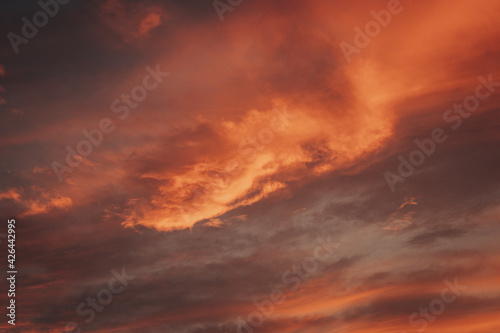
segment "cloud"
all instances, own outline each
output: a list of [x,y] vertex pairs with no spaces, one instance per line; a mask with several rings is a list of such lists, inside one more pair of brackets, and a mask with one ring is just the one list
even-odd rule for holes
[[20,201],[20,194],[18,190],[14,189],[9,189],[9,190],[2,192],[0,192],[0,200],[3,200],[8,199],[16,201]]
[[[24,211],[18,216],[23,217],[46,213],[53,209],[67,209],[73,205],[71,198],[48,192],[42,188],[32,187],[32,190],[14,189],[12,188],[6,191],[0,193],[0,200],[11,200],[21,205]],[[30,199],[31,196],[37,199]]]
[[162,7],[157,5],[150,5],[146,2],[141,2],[132,4],[121,0],[108,0],[100,5],[100,15],[104,23],[108,25],[122,36],[123,40],[131,42],[134,38],[138,38],[148,36],[151,30],[161,25],[164,21],[168,20],[168,16]]
[[161,15],[157,13],[150,13],[141,21],[137,31],[136,35],[145,35],[149,33],[149,31],[158,26],[161,24]]
[[444,229],[442,230],[429,231],[419,235],[413,237],[409,242],[412,245],[420,246],[424,246],[429,245],[441,238],[453,238],[461,236],[467,233],[467,230],[457,229]]
[[[500,81],[497,13],[499,2],[486,0],[471,6],[468,1],[403,2],[404,10],[348,64],[338,44],[353,40],[356,28],[373,19],[369,11],[386,9],[387,1],[263,1],[243,2],[221,23],[210,1],[115,1],[70,3],[26,48],[23,57],[8,56],[13,50],[1,51],[9,70],[2,83],[9,106],[1,122],[0,211],[19,220],[15,230],[22,244],[22,266],[16,303],[23,312],[18,324],[24,332],[60,332],[67,321],[77,321],[83,331],[136,333],[157,331],[190,333],[236,331],[238,317],[247,319],[275,288],[286,290],[287,300],[258,328],[258,332],[311,332],[338,330],[345,332],[411,331],[407,317],[441,293],[444,279],[458,278],[469,286],[466,293],[429,327],[428,331],[469,333],[500,330],[494,304],[498,303],[499,207],[499,96],[497,91],[456,131],[448,131],[449,139],[392,194],[382,174],[397,167],[397,157],[416,149],[414,139],[426,137],[436,127],[448,128],[442,113],[476,89],[478,75],[491,74]],[[124,267],[138,278],[87,326],[75,308],[94,295],[109,281],[111,270]],[[67,145],[74,147],[104,118],[110,118],[116,127],[89,156],[74,159],[82,162],[60,184],[50,168],[51,161],[65,161]],[[110,104],[142,83],[146,67],[158,64],[171,74],[121,121]],[[317,237],[328,235],[341,246],[293,291],[282,275],[288,271],[302,272],[302,263],[314,254]],[[12,8],[12,17],[29,16],[30,8],[20,5]]]

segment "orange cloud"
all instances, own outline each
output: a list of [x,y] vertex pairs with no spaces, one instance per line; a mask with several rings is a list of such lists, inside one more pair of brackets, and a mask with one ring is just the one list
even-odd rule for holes
[[[442,99],[448,98],[448,90],[466,86],[476,80],[475,75],[469,75],[442,83],[457,68],[447,64],[457,42],[463,54],[477,55],[475,40],[459,41],[456,36],[476,24],[481,30],[480,39],[487,41],[497,34],[491,27],[491,22],[474,20],[480,13],[499,5],[489,0],[469,11],[464,1],[449,10],[455,19],[445,24],[440,24],[444,3],[434,4],[406,3],[403,10],[350,64],[346,63],[339,47],[338,30],[341,23],[345,38],[354,35],[353,26],[365,24],[371,5],[359,6],[347,20],[334,13],[354,9],[341,4],[308,4],[296,9],[284,7],[283,12],[270,10],[269,17],[256,26],[244,23],[254,13],[241,11],[242,17],[231,30],[217,23],[213,30],[198,26],[180,31],[177,37],[177,53],[159,61],[163,68],[175,68],[183,74],[170,85],[162,85],[147,98],[155,107],[144,104],[148,117],[135,116],[135,120],[120,124],[120,130],[135,146],[122,148],[123,154],[134,152],[136,169],[130,170],[119,164],[126,158],[112,152],[106,157],[93,153],[94,165],[101,165],[101,158],[113,171],[99,176],[95,167],[92,187],[136,173],[142,182],[149,184],[149,194],[133,197],[125,212],[120,212],[126,226],[142,225],[161,230],[186,229],[203,220],[214,218],[238,207],[249,205],[285,190],[294,182],[305,182],[332,172],[356,173],[376,160],[365,160],[395,138],[395,126],[402,117],[419,112],[436,101],[427,97],[432,91]],[[162,11],[142,8],[132,15],[122,1],[110,0],[102,6],[102,17],[125,36],[146,34],[161,21]],[[268,133],[274,108],[285,107],[297,118],[284,131]],[[285,15],[301,16],[313,15],[322,25],[322,31],[307,26],[299,33],[290,28]],[[165,115],[164,108],[166,99],[173,110],[177,107],[187,109],[186,113]],[[434,30],[407,22],[416,22],[423,12]],[[153,141],[142,141],[151,133],[158,133],[170,146]],[[88,178],[75,174],[68,181],[75,185],[86,183]],[[398,228],[409,224],[412,214],[399,217]],[[444,52],[433,52],[433,45],[439,42]],[[415,39],[423,44],[423,50],[414,50]],[[241,86],[234,87],[235,76],[241,80]],[[214,108],[206,112],[205,105],[211,103]],[[264,88],[254,96],[255,86]],[[297,51],[297,38],[304,45]],[[143,165],[139,159],[146,159],[151,165]],[[302,79],[289,83],[302,75],[309,81]],[[414,99],[419,103],[404,103]],[[355,164],[358,169],[348,169]]]
[[0,192],[0,200],[8,199],[16,201],[20,201],[20,198],[21,196],[18,190],[14,189],[9,189],[9,190],[2,192]]
[[[247,112],[240,122],[221,120],[208,122],[228,149],[210,152],[210,157],[206,155],[178,170],[165,169],[153,172],[144,173],[141,177],[145,179],[155,179],[159,185],[154,195],[148,200],[138,199],[131,202],[124,224],[129,227],[139,224],[161,230],[169,230],[189,228],[199,221],[216,217],[232,209],[253,204],[286,187],[289,182],[308,179],[344,167],[356,161],[359,157],[381,146],[381,142],[391,133],[387,118],[375,111],[371,112],[347,114],[342,117],[332,117],[324,110],[313,109],[306,106],[285,106],[285,111],[278,108],[265,111],[251,110]],[[183,143],[188,151],[201,143],[186,138]],[[307,168],[312,170],[311,176],[305,176]],[[350,125],[351,122],[362,123],[359,127]]]
[[71,198],[59,195],[60,194],[51,193],[43,189],[33,186],[31,195],[35,197],[34,199],[27,197],[26,191],[19,189],[10,189],[4,192],[0,192],[0,200],[4,200],[6,199],[15,201],[23,206],[24,210],[20,215],[22,217],[46,213],[55,208],[60,209],[67,209],[73,205]]
[[140,23],[138,29],[135,35],[137,36],[144,35],[148,34],[150,30],[160,25],[162,20],[161,19],[161,15],[157,13],[149,13]]

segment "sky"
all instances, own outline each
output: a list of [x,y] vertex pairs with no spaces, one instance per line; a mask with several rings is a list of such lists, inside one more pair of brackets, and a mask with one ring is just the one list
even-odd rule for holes
[[[0,332],[197,333],[408,333],[413,332],[500,333],[500,155],[500,57],[499,1],[337,0],[190,0],[58,0],[24,1],[4,0],[1,5],[0,82],[0,193],[2,270],[7,271],[8,220],[15,220],[16,281],[14,326],[4,312]],[[9,305],[8,283],[4,278],[0,297],[3,310]]]

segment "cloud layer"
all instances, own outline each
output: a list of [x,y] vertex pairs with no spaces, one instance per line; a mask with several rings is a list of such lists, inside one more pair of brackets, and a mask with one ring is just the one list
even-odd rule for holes
[[[367,35],[369,42],[347,60],[340,43],[356,44],[357,34],[392,1],[245,1],[225,13],[222,23],[212,2],[106,0],[68,3],[16,54],[6,37],[0,49],[1,175],[0,208],[6,218],[16,218],[18,267],[18,332],[64,332],[68,322],[75,322],[83,332],[179,332],[186,333],[239,332],[413,332],[424,327],[427,332],[500,332],[498,301],[500,296],[499,229],[499,91],[500,73],[497,19],[498,1],[485,0],[472,4],[468,1],[400,2],[388,25]],[[418,140],[429,138],[440,127],[448,138],[392,191],[383,174],[388,171],[398,175],[399,155],[408,159]],[[121,269],[136,277],[88,322],[90,312],[80,316],[78,306],[98,294]],[[7,0],[1,31],[21,33],[23,15],[31,19],[39,7]],[[468,287],[431,320],[420,313],[455,279]],[[442,116],[477,90],[490,93],[468,117],[456,112],[461,122],[457,130]],[[68,148],[77,152],[88,131],[94,133],[104,119],[113,127],[87,156],[68,156]],[[322,237],[340,245],[324,261],[311,261]],[[273,305],[272,315],[258,323],[259,304],[268,304],[274,290],[283,292],[283,301]],[[60,182],[53,168],[54,160],[67,167]],[[158,81],[148,68],[170,73]],[[490,86],[480,82],[479,76],[493,80]],[[13,329],[3,321],[0,329]]]

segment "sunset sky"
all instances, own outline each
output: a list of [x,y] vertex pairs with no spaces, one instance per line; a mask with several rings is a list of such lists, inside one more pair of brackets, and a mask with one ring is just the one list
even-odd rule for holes
[[[52,0],[30,1],[3,0],[1,5],[0,84],[0,193],[2,270],[7,271],[7,219],[16,219],[16,326],[10,325],[3,311],[0,332],[197,333],[449,333],[500,333],[500,28],[498,22],[500,2],[496,0],[352,0],[137,0]],[[6,279],[0,289],[1,308],[8,306]]]

